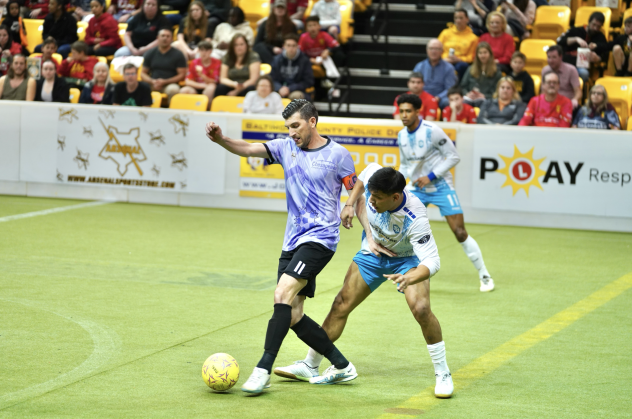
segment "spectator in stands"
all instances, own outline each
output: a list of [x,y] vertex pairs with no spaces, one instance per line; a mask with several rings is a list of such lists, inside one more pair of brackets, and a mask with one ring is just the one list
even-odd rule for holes
[[57,76],[54,61],[49,60],[42,62],[42,75],[36,83],[36,88],[34,101],[47,102],[52,102],[69,103],[70,101],[69,92],[70,88],[63,78]]
[[115,85],[109,75],[109,69],[106,63],[98,62],[94,68],[94,78],[84,86],[79,99],[79,103],[90,104],[94,104],[111,105],[113,102]]
[[157,0],[144,0],[141,10],[128,25],[127,30],[124,35],[125,45],[116,51],[115,57],[128,56],[141,56],[158,45],[157,35],[160,30],[164,28],[171,29],[171,25],[167,19],[163,16]]
[[[46,39],[51,35],[56,41],[58,46],[57,51],[65,59],[70,52],[71,45],[78,40],[77,31],[77,23],[74,17],[66,12],[66,3],[62,0],[50,0],[49,5],[49,13],[44,20],[42,36],[42,39]],[[35,46],[35,52],[40,53],[42,45]]]
[[299,45],[302,51],[309,57],[312,64],[320,65],[324,59],[330,56],[336,65],[341,66],[344,61],[344,54],[341,49],[339,44],[329,33],[322,31],[318,16],[309,16],[306,20],[306,32],[301,35],[299,41]]
[[632,60],[630,60],[630,51],[632,51],[632,16],[630,16],[624,20],[624,33],[616,38],[613,43],[612,53],[616,71],[615,77],[616,76],[632,77]]
[[0,64],[0,75],[5,75],[9,68],[9,64],[12,56],[18,54],[22,54],[22,49],[21,45],[13,41],[11,33],[8,27],[4,25],[0,25],[0,55],[1,59]]
[[[588,26],[572,27],[558,38],[557,43],[564,49],[563,61],[571,65],[576,66],[578,52],[578,48],[586,48],[591,49],[589,63],[596,63],[608,60],[609,46],[604,34],[600,31],[605,21],[605,16],[600,12],[593,12],[589,18]],[[578,74],[583,80],[585,84],[589,78],[589,68],[577,67]]]
[[490,45],[485,42],[481,42],[476,49],[476,57],[472,66],[468,68],[460,84],[463,92],[466,103],[479,108],[486,99],[491,99],[496,90],[496,87],[502,75],[495,62],[493,53]]
[[485,32],[485,24],[487,16],[489,12],[496,9],[496,3],[492,0],[457,0],[454,5],[455,10],[462,9],[466,10],[468,15],[469,23],[474,33],[478,36]]
[[245,15],[242,9],[238,7],[234,7],[230,9],[227,22],[219,24],[215,30],[213,37],[213,56],[220,59],[224,57],[232,40],[237,34],[241,34],[250,46],[254,45],[254,32],[250,26],[249,22],[245,21]]
[[431,39],[426,46],[426,50],[428,58],[415,66],[413,72],[422,74],[424,82],[424,90],[435,97],[439,104],[441,110],[450,104],[447,95],[448,89],[458,83],[454,67],[449,63],[441,59],[444,48],[442,43],[437,39]]
[[282,53],[285,36],[289,34],[297,34],[297,30],[295,25],[289,17],[285,5],[285,0],[277,0],[273,9],[273,13],[263,22],[259,25],[253,50],[258,53],[263,63],[272,64],[275,57]]
[[180,90],[179,82],[184,80],[186,76],[187,66],[187,61],[182,53],[178,49],[172,48],[173,35],[171,29],[164,28],[159,31],[158,38],[158,46],[147,51],[143,57],[144,59],[141,76],[142,80],[150,85],[153,91],[158,91],[167,95],[167,105],[170,101],[172,96],[178,93]]
[[[410,76],[408,82],[408,90],[405,94],[414,94],[420,97],[422,105],[419,111],[420,118],[430,121],[435,121],[437,118],[437,112],[439,105],[437,99],[430,94],[424,91],[424,79],[422,74],[414,71]],[[397,100],[402,95],[398,95],[394,101],[394,106],[393,119],[400,120],[399,107],[397,104]]]
[[9,0],[6,6],[7,14],[1,24],[8,27],[12,40],[24,47],[28,46],[26,31],[22,18],[20,15],[20,3],[16,0]]
[[269,114],[280,115],[284,109],[284,106],[281,97],[278,93],[273,91],[273,81],[271,77],[267,75],[264,75],[259,78],[256,84],[256,90],[248,92],[245,97],[243,104],[243,113]]
[[543,77],[542,89],[543,93],[531,99],[519,124],[521,126],[565,127],[566,128],[570,127],[572,118],[572,104],[570,100],[564,96],[558,93],[560,84],[559,77],[555,72],[548,72]]
[[212,42],[205,40],[199,43],[197,47],[200,57],[191,61],[186,79],[185,80],[185,85],[179,92],[183,94],[205,94],[209,99],[209,109],[214,96],[221,72],[221,61],[212,57]]
[[91,0],[70,0],[70,7],[74,9],[72,16],[79,22],[83,21],[85,19],[91,19],[88,17],[92,14],[91,7]]
[[228,17],[229,11],[232,6],[231,0],[201,0],[205,9],[205,15],[207,19],[207,36],[213,39],[213,35],[217,26],[222,23],[227,21]]
[[606,89],[601,85],[596,85],[591,88],[589,97],[585,106],[581,107],[574,118],[572,126],[574,128],[604,129],[621,130],[621,123],[619,117],[613,105],[608,102],[608,95]]
[[460,86],[453,86],[448,91],[449,106],[444,108],[442,116],[444,122],[459,122],[469,124],[476,124],[477,118],[474,108],[464,102],[462,92]]
[[536,4],[533,0],[506,0],[501,2],[501,11],[505,16],[507,20],[507,26],[506,30],[509,35],[523,39],[528,38],[530,34],[527,30],[527,26],[533,24],[535,18]]
[[491,47],[496,63],[502,72],[506,74],[510,74],[511,70],[510,64],[512,56],[515,51],[515,46],[513,37],[505,32],[507,24],[506,20],[503,14],[495,11],[488,14],[487,21],[487,28],[489,32],[481,35],[479,42],[487,42]]
[[298,36],[295,34],[289,34],[285,36],[283,53],[275,57],[272,64],[271,77],[274,83],[274,90],[278,92],[281,97],[293,99],[309,99],[307,89],[314,86],[314,76],[309,58],[298,49]]
[[526,108],[526,104],[521,99],[511,77],[504,77],[499,80],[496,92],[493,99],[486,100],[480,108],[480,112],[477,119],[478,124],[514,125],[518,124],[522,117]]
[[113,105],[118,106],[129,106],[148,107],[152,105],[151,87],[147,83],[138,81],[138,68],[129,62],[124,67],[123,71],[124,81],[116,84],[114,94]]
[[190,4],[188,13],[180,25],[180,30],[177,36],[177,40],[173,46],[182,52],[187,60],[191,60],[195,59],[198,53],[198,44],[202,41],[211,37],[207,30],[208,24],[207,18],[204,14],[204,6],[201,2],[196,0]]
[[[287,12],[290,18],[299,30],[301,30],[304,28],[303,21],[305,12],[309,4],[309,0],[287,0],[286,3]],[[271,0],[271,10],[276,2],[275,0]],[[259,24],[262,22],[258,22]]]
[[322,29],[327,31],[334,39],[338,40],[338,36],[340,32],[340,28],[342,21],[340,10],[340,5],[337,0],[323,0],[315,3],[309,16],[318,16],[320,20],[319,22]]
[[128,22],[131,18],[142,12],[142,0],[113,0],[107,11],[120,23],[124,23]]
[[228,50],[222,61],[220,77],[220,84],[216,89],[216,96],[222,95],[235,96],[245,96],[246,93],[255,89],[255,85],[260,75],[260,69],[261,63],[260,58],[256,52],[251,51],[247,40],[245,36],[241,34],[236,34],[231,41],[229,45]]
[[440,34],[438,38],[442,43],[444,48],[442,58],[454,66],[459,76],[459,80],[462,78],[469,65],[473,62],[478,41],[478,37],[474,34],[468,25],[469,21],[466,10],[458,9],[454,13],[454,24],[443,30]]
[[547,59],[548,65],[543,68],[542,73],[542,80],[544,80],[544,76],[546,73],[553,72],[558,75],[559,83],[559,93],[571,100],[573,108],[577,108],[581,102],[582,96],[582,90],[580,86],[578,71],[574,65],[563,62],[562,57],[562,48],[558,45],[552,45],[547,52]]
[[113,55],[122,45],[119,34],[118,23],[109,13],[104,12],[104,0],[92,0],[90,3],[93,18],[89,21],[85,36],[85,41],[88,46],[88,55],[107,56]]
[[78,41],[72,44],[72,56],[64,60],[58,70],[59,75],[66,78],[66,81],[73,87],[83,88],[84,84],[93,78],[93,69],[98,61],[97,57],[87,55],[88,48],[85,42],[82,41]]
[[23,16],[28,17],[32,19],[42,19],[50,13],[49,0],[26,0],[24,3],[24,8],[30,11],[25,14],[23,10]]
[[181,20],[187,15],[189,5],[191,1],[189,0],[161,0],[160,2],[161,10],[168,10],[172,12],[174,11],[177,13],[170,13],[165,15],[165,16],[172,26],[180,25]]
[[529,102],[532,97],[535,96],[535,91],[534,82],[531,76],[527,72],[523,70],[526,63],[526,56],[517,50],[512,56],[511,65],[512,71],[510,76],[514,81],[515,86],[522,100],[525,104]]
[[36,81],[30,77],[26,69],[26,57],[21,54],[17,54],[12,57],[10,70],[9,68],[6,76],[0,77],[0,100],[8,100],[33,101],[35,96],[36,88]]

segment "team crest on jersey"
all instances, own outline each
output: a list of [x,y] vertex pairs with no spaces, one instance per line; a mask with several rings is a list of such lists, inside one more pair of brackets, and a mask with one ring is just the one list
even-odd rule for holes
[[401,230],[400,230],[399,226],[395,225],[393,225],[393,231],[397,234],[399,234]]
[[417,242],[420,244],[424,244],[428,242],[430,240],[431,236],[429,235],[425,235]]

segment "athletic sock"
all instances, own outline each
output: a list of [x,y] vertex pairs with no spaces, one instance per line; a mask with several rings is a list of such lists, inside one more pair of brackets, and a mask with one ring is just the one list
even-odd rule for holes
[[270,374],[272,367],[282,343],[289,330],[291,322],[291,314],[292,306],[285,304],[275,304],[273,315],[269,321],[266,336],[263,356],[257,365],[258,368],[266,369]]
[[468,238],[463,242],[461,244],[464,251],[475,267],[478,271],[481,279],[485,276],[491,277],[485,266],[481,251],[476,241],[471,237],[473,236],[468,235]]
[[349,364],[349,362],[334,345],[329,338],[326,332],[319,325],[306,315],[304,315],[302,319],[293,326],[292,329],[303,342],[318,353],[322,354],[338,369],[346,368]]
[[305,363],[313,368],[318,368],[325,356],[315,351],[314,349],[310,348],[306,357],[304,361]]
[[446,359],[445,343],[443,341],[431,345],[427,345],[428,350],[434,366],[435,372],[437,374],[441,372],[449,372],[449,370]]

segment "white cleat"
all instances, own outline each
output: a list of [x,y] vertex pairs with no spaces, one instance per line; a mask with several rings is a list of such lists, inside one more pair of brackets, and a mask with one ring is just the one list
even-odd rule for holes
[[436,379],[435,394],[436,398],[449,398],[452,396],[454,389],[451,373],[446,371],[435,374]]
[[483,276],[480,280],[480,292],[489,292],[493,290],[495,286],[492,278],[488,276]]
[[355,368],[351,362],[347,367],[342,369],[338,369],[333,365],[326,369],[322,376],[313,377],[308,381],[312,384],[334,384],[354,380],[358,375]]
[[259,368],[256,367],[251,375],[241,388],[242,391],[250,393],[261,393],[264,388],[270,388],[270,376],[265,369]]
[[301,360],[302,361],[297,361],[292,365],[285,367],[279,367],[274,369],[274,374],[281,377],[299,380],[304,381],[310,381],[310,379],[319,376],[319,371],[318,367],[314,368],[309,366],[308,364]]

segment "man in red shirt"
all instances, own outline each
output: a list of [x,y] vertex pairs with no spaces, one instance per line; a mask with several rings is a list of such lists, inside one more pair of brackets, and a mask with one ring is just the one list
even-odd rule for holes
[[[419,96],[422,102],[422,106],[418,114],[424,119],[428,121],[435,121],[437,118],[438,103],[436,98],[423,90],[424,85],[423,74],[414,71],[410,76],[408,82],[408,90],[407,94],[414,94]],[[400,121],[399,108],[397,104],[397,100],[402,95],[398,95],[395,99],[394,106],[393,118]]]
[[558,94],[559,86],[559,76],[555,73],[551,72],[544,75],[542,86],[544,93],[534,97],[530,101],[521,120],[518,125],[525,126],[563,127],[567,128],[571,126],[573,106],[571,100],[564,96]]
[[449,101],[449,106],[443,109],[443,122],[457,122],[469,124],[477,124],[477,116],[473,107],[463,102],[463,97],[461,88],[457,85],[449,89],[447,94]]
[[64,60],[58,70],[58,75],[62,77],[70,78],[75,80],[66,80],[71,84],[81,87],[87,82],[93,79],[93,69],[98,60],[96,57],[86,55],[88,47],[86,43],[82,41],[75,41],[71,47],[72,56]]

